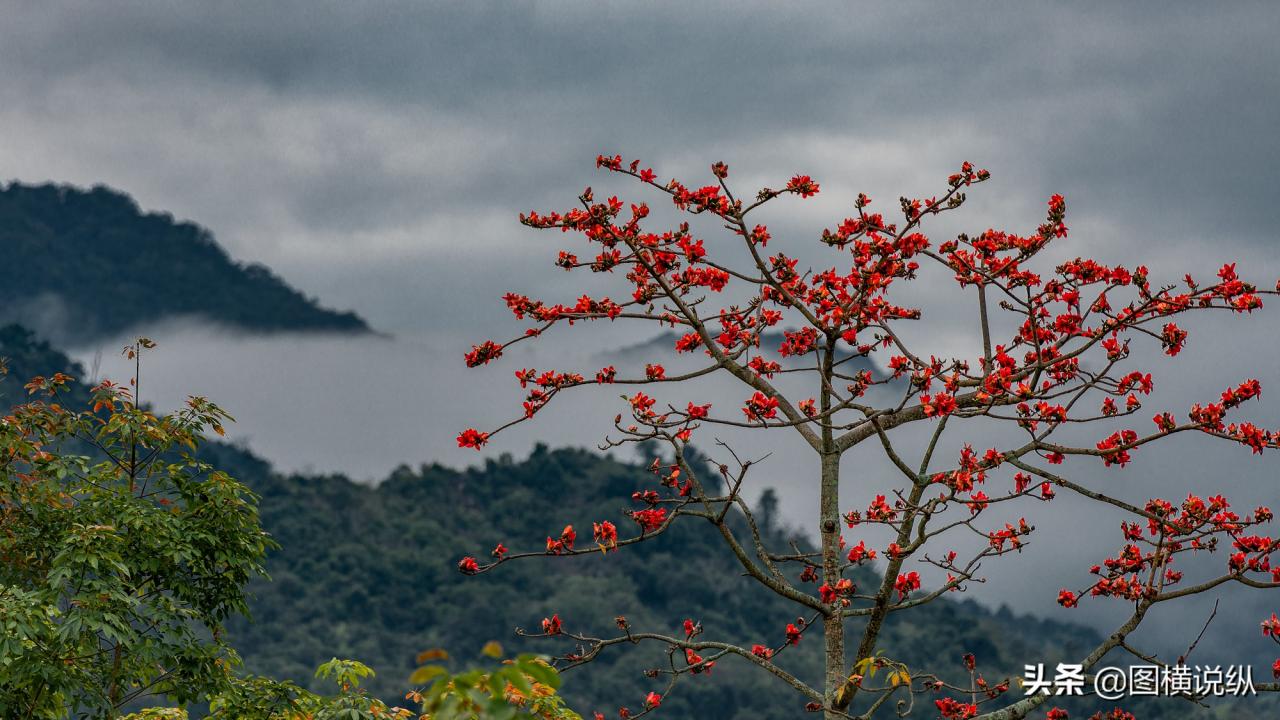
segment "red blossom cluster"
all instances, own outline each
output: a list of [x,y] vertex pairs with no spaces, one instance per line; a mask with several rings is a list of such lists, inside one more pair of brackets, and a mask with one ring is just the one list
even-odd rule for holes
[[564,554],[573,550],[574,543],[576,539],[576,533],[571,525],[567,525],[562,531],[558,538],[548,537],[546,541],[546,553],[556,555]]
[[1183,579],[1183,573],[1173,567],[1176,557],[1187,552],[1214,552],[1222,539],[1229,540],[1232,551],[1227,558],[1227,573],[1222,581],[1245,577],[1250,573],[1267,574],[1265,582],[1280,585],[1280,566],[1272,567],[1271,557],[1280,547],[1280,540],[1267,536],[1247,534],[1247,530],[1269,522],[1274,516],[1268,507],[1259,507],[1252,513],[1243,517],[1231,510],[1229,502],[1221,495],[1204,498],[1192,494],[1178,506],[1161,499],[1150,500],[1143,509],[1147,519],[1145,527],[1138,523],[1122,523],[1121,532],[1128,542],[1115,554],[1089,570],[1099,578],[1084,591],[1061,590],[1057,601],[1066,608],[1075,607],[1081,595],[1117,597],[1135,601],[1142,600],[1158,601]]
[[953,698],[946,697],[935,701],[935,704],[942,718],[949,720],[965,720],[976,717],[978,709],[976,704],[968,703],[964,703]]
[[776,418],[778,409],[778,400],[757,391],[745,404],[742,410],[749,421],[756,422],[762,422],[767,419]]
[[606,520],[599,523],[593,523],[593,535],[594,539],[601,548],[606,551],[617,549],[618,535],[616,527],[612,522]]
[[898,594],[900,599],[904,599],[912,592],[921,588],[921,580],[918,572],[912,570],[911,572],[899,575],[894,583],[894,589]]

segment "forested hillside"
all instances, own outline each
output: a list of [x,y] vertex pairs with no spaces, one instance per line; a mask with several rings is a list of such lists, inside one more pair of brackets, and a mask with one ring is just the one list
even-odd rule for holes
[[61,185],[24,185],[15,182],[0,190],[0,314],[0,322],[19,321],[61,342],[82,342],[168,317],[198,316],[225,325],[252,331],[316,331],[365,332],[370,328],[355,313],[330,311],[284,282],[263,265],[243,263],[233,260],[206,229],[161,213],[143,213],[130,196],[102,186],[87,190]]
[[[605,555],[516,563],[479,577],[463,577],[454,566],[459,555],[505,542],[513,548],[534,548],[569,521],[581,529],[602,518],[622,523],[620,510],[631,491],[652,486],[652,477],[638,466],[583,451],[538,449],[525,461],[502,459],[463,472],[435,465],[400,469],[377,487],[362,486],[341,477],[268,476],[250,483],[262,493],[263,524],[284,547],[268,562],[273,581],[255,586],[255,624],[236,623],[237,643],[252,669],[305,679],[308,668],[334,654],[363,658],[382,672],[375,687],[386,695],[402,691],[416,651],[439,646],[471,653],[487,639],[500,639],[513,649],[538,650],[546,641],[513,638],[514,626],[534,629],[554,610],[574,629],[599,636],[616,632],[614,616],[624,614],[638,631],[677,632],[684,617],[703,623],[708,637],[743,644],[778,644],[787,623],[795,621],[796,607],[752,586],[711,527],[685,522],[655,541]],[[1062,624],[987,612],[974,604],[946,602],[891,628],[888,653],[911,664],[925,660],[937,645],[956,648],[957,680],[963,651],[975,652],[986,667],[1019,671],[1026,658],[1062,659],[1095,640],[1094,633]],[[791,688],[736,660],[725,659],[710,676],[695,677],[663,701],[675,717],[795,717],[803,704]],[[666,662],[660,647],[616,652],[566,676],[565,693],[576,708],[608,710],[658,688],[642,671]],[[814,682],[820,674],[819,642],[803,642],[778,660],[782,666]],[[787,531],[773,522],[766,529],[775,546],[786,548]]]

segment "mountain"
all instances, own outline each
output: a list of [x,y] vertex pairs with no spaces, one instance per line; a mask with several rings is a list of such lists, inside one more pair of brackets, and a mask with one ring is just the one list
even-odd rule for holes
[[[582,533],[604,518],[624,527],[620,509],[633,490],[653,487],[653,477],[637,465],[585,451],[539,447],[523,462],[504,457],[464,471],[433,465],[399,469],[375,488],[340,477],[266,476],[250,481],[262,498],[262,523],[283,546],[267,565],[273,581],[254,584],[254,623],[232,623],[233,640],[251,669],[307,681],[310,668],[334,655],[362,658],[380,671],[373,688],[384,697],[399,697],[417,651],[444,646],[469,660],[485,641],[497,638],[512,651],[566,650],[564,645],[514,637],[514,626],[537,630],[541,619],[557,612],[569,628],[599,637],[616,634],[615,617],[624,614],[638,631],[677,633],[684,617],[701,622],[709,639],[778,645],[785,625],[796,620],[796,608],[746,578],[711,526],[698,521],[678,524],[661,537],[616,553],[515,562],[480,576],[465,577],[454,566],[463,554],[481,554],[501,541],[514,550],[536,548],[569,521]],[[890,625],[884,645],[891,656],[915,666],[939,664],[932,655],[939,645],[949,649],[941,664],[959,670],[963,652],[976,652],[986,667],[1018,672],[1028,657],[1053,662],[1081,652],[1097,635],[1081,627],[988,611],[971,602],[939,602]],[[663,701],[670,718],[791,718],[801,714],[803,700],[795,691],[734,657],[720,661],[711,675],[691,678]],[[642,646],[607,652],[594,663],[566,675],[565,693],[575,709],[612,713],[621,705],[637,706],[648,690],[662,691],[661,681],[645,679],[643,671],[666,663],[662,647]],[[808,637],[779,658],[779,664],[813,684],[821,681],[820,638]],[[766,516],[764,531],[774,547],[808,543]]]
[[369,332],[368,324],[354,313],[331,311],[287,284],[263,265],[241,263],[231,258],[206,229],[162,213],[144,213],[129,195],[101,186],[86,190],[64,185],[26,185],[15,182],[0,189],[0,291],[0,322],[21,322],[55,340],[80,342],[117,333],[164,318],[197,316],[224,325],[255,332],[294,331]]
[[[78,379],[84,379],[83,368],[28,328],[15,324],[0,326],[0,362],[8,371],[0,376],[0,410],[5,410],[24,401],[29,396],[23,385],[37,375],[49,376],[56,372],[64,372]],[[69,384],[69,396],[61,401],[68,407],[83,407],[88,401],[90,396],[88,388],[79,381]]]

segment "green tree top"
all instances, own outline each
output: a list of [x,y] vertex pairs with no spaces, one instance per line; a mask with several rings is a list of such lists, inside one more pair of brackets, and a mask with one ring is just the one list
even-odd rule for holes
[[[191,457],[206,430],[220,433],[229,416],[210,401],[193,396],[182,411],[160,416],[136,403],[132,388],[104,382],[92,391],[92,409],[74,410],[60,405],[60,397],[73,383],[68,375],[35,378],[26,388],[39,398],[13,409],[0,423],[0,639],[0,718],[116,717],[125,706],[149,696],[165,696],[180,703],[198,700],[226,687],[237,656],[221,637],[223,620],[247,611],[243,585],[262,573],[264,556],[273,543],[259,525],[255,496],[236,480]],[[143,338],[125,350],[134,359],[152,344]]]

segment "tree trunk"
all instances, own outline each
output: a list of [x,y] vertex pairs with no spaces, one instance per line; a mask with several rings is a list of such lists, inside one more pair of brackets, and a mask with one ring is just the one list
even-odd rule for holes
[[[839,454],[831,449],[822,455],[820,508],[822,535],[823,581],[833,588],[840,578],[840,553],[839,470]],[[840,611],[833,609],[824,619],[825,654],[824,659],[824,706],[830,709],[834,705],[836,694],[842,686],[845,678],[844,623]],[[839,715],[829,710],[823,714],[826,720],[835,720]]]

